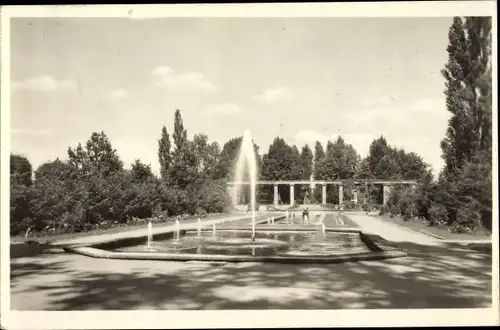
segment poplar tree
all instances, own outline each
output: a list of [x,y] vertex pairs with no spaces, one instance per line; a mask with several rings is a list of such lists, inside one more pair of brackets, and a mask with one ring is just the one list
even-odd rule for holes
[[313,166],[313,155],[312,151],[308,145],[304,145],[302,148],[301,153],[302,172],[302,179],[307,180],[309,180],[312,174]]
[[160,173],[162,178],[166,180],[167,173],[172,161],[170,137],[165,126],[163,126],[160,139],[158,141],[158,154],[160,166]]
[[454,17],[448,36],[449,42],[447,47],[448,59],[442,74],[446,82],[445,86],[446,106],[451,115],[445,137],[441,143],[445,165],[444,170],[440,177],[439,193],[436,197],[438,202],[446,207],[448,223],[453,225],[455,229],[474,228],[481,222],[486,226],[491,228],[491,176],[492,140],[491,131],[492,127],[491,48],[491,17]]
[[457,173],[462,170],[466,163],[472,161],[474,155],[477,151],[491,149],[491,19],[487,17],[471,17],[463,19],[455,16],[448,34],[449,43],[447,48],[448,56],[448,61],[441,73],[446,81],[445,86],[446,106],[451,115],[445,137],[441,142],[442,156],[445,161],[445,174]]
[[180,110],[177,109],[175,113],[174,122],[174,128],[173,137],[175,149],[174,154],[175,157],[179,157],[179,154],[183,151],[184,151],[187,146],[188,141],[187,138],[187,131],[184,127],[183,122],[183,120],[181,116]]
[[174,120],[174,128],[173,137],[175,149],[173,153],[172,163],[169,167],[167,175],[169,183],[181,189],[185,189],[189,185],[196,182],[198,177],[197,174],[197,161],[192,142],[187,139],[187,131],[184,127],[181,115],[180,110],[176,110]]

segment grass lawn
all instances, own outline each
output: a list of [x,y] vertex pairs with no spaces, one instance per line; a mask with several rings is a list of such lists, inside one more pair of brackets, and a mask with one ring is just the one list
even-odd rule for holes
[[[107,234],[113,234],[115,233],[132,231],[143,228],[146,228],[146,224],[142,223],[131,223],[103,229],[98,229],[90,231],[71,233],[52,235],[41,235],[38,233],[31,233],[27,239],[34,239],[41,243],[49,243],[58,240],[63,240],[88,236]],[[163,222],[159,223],[154,223],[155,228],[160,228],[170,226],[175,223],[175,218],[170,218]],[[24,235],[20,236],[11,236],[10,239],[11,244],[20,243],[25,243]],[[214,215],[203,217],[202,220],[210,220],[228,216],[231,214],[221,214],[219,215]],[[194,216],[180,220],[183,223],[192,223],[197,221],[198,216]]]
[[484,230],[478,230],[474,232],[468,233],[453,233],[449,231],[447,227],[443,226],[437,226],[431,227],[427,225],[427,224],[420,220],[413,220],[405,221],[400,217],[391,217],[387,215],[380,216],[376,215],[374,216],[383,221],[395,224],[411,229],[416,230],[421,232],[439,236],[443,238],[443,239],[462,240],[487,239],[491,238],[491,234]]

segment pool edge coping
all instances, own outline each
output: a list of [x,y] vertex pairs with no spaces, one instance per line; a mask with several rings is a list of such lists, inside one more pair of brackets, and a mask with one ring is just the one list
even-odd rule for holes
[[310,263],[334,263],[376,260],[406,257],[406,253],[400,250],[383,250],[376,252],[357,253],[340,255],[318,256],[252,256],[236,255],[232,256],[222,255],[173,254],[161,252],[115,252],[98,249],[91,247],[65,247],[64,250],[70,252],[94,258],[107,259],[130,260],[151,260],[176,261],[225,262],[229,263],[242,262],[264,262],[287,263],[295,263],[299,264]]
[[[321,256],[257,256],[235,255],[231,256],[216,254],[206,255],[169,253],[165,252],[119,252],[96,248],[98,246],[119,242],[130,238],[115,239],[92,244],[63,246],[62,249],[66,252],[74,253],[94,258],[109,259],[132,260],[157,260],[170,261],[233,262],[265,262],[288,263],[329,263],[352,262],[376,260],[395,258],[406,257],[407,253],[399,249],[385,249],[381,247],[372,239],[359,229],[349,228],[326,228],[326,232],[341,232],[358,233],[362,241],[371,251],[371,252]],[[285,228],[286,229],[296,231],[315,231],[314,228]],[[248,228],[233,228],[229,227],[220,229],[221,231],[228,230],[248,230]],[[258,228],[261,230],[273,231],[272,229],[279,230],[283,230],[284,228],[271,228],[270,229]],[[161,234],[165,235],[174,232],[171,230],[166,230]],[[133,239],[147,237],[144,235],[139,235]],[[182,231],[194,231],[197,229],[184,229]]]

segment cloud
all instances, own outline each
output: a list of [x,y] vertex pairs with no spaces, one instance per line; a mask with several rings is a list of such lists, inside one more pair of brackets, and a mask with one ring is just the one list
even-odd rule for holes
[[210,108],[209,107],[209,111],[213,113],[218,113],[227,115],[231,115],[240,113],[244,111],[241,107],[234,103],[225,103],[227,104],[217,105]]
[[240,113],[244,111],[240,106],[235,103],[228,103],[217,105],[215,105],[207,109],[211,113],[217,113],[227,115],[234,115]]
[[105,96],[107,97],[105,98],[112,100],[116,100],[123,99],[127,97],[127,92],[123,89],[115,89],[108,91]]
[[287,100],[291,98],[291,94],[289,90],[287,88],[283,87],[279,87],[277,88],[269,89],[265,90],[261,93],[254,96],[255,99],[268,102],[272,102],[282,100]]
[[70,80],[58,80],[54,77],[50,75],[42,75],[33,77],[18,81],[12,82],[12,90],[28,90],[47,91],[45,92],[53,91],[76,90],[77,87],[75,82]]
[[125,137],[119,137],[115,138],[109,137],[114,148],[116,148],[119,155],[126,167],[130,168],[131,164],[135,162],[136,159],[140,159],[144,163],[150,165],[152,170],[155,174],[159,174],[159,167],[160,167],[157,156],[157,136],[151,136],[147,137],[145,136],[129,136]]
[[369,147],[373,140],[379,137],[381,135],[376,135],[365,133],[348,133],[346,134],[341,134],[342,137],[347,144],[351,144],[356,150],[361,157],[366,157],[369,151]]
[[193,91],[207,93],[214,93],[218,90],[213,83],[206,81],[204,75],[198,72],[183,73],[181,74],[177,73],[171,68],[167,66],[159,66],[152,70],[152,74],[154,78],[154,82],[157,87],[162,87],[174,92],[191,92]]
[[[346,120],[366,129],[375,126],[389,126],[395,129],[399,129],[402,133],[407,129],[413,130],[419,128],[439,125],[437,122],[446,124],[449,115],[446,110],[445,99],[432,99],[424,98],[414,101],[413,103],[400,105],[396,103],[388,101],[390,98],[379,97],[376,101],[373,102],[373,106],[359,111],[353,111],[345,112],[342,116],[343,120]],[[426,123],[421,121],[431,120],[434,122]],[[414,125],[418,122],[423,125]]]
[[50,136],[54,135],[53,132],[46,130],[38,130],[23,128],[15,128],[11,129],[11,131],[12,134],[34,135],[39,136]]
[[392,146],[404,148],[407,152],[416,152],[438,172],[443,164],[439,142],[444,136],[449,116],[444,98],[422,98],[406,104],[398,103],[397,99],[393,100],[389,97],[378,97],[372,99],[372,106],[361,109],[350,109],[339,114],[335,118],[335,122],[341,123],[342,127],[336,134],[328,135],[332,132],[316,131],[300,131],[296,136],[296,141],[320,141],[335,140],[338,132],[348,144],[352,144],[359,154],[364,157],[368,154],[370,143],[383,134]]

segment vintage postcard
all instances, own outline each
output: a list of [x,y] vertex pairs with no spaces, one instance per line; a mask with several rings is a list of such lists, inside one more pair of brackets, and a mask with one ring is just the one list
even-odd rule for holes
[[497,22],[495,1],[416,2],[171,5],[7,6],[1,8],[1,326],[6,329],[237,328],[386,326],[499,325],[498,250]]

